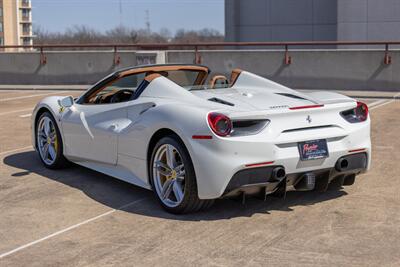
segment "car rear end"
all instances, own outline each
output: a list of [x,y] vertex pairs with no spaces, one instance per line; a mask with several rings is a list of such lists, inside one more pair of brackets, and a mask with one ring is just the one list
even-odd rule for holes
[[348,101],[295,106],[276,106],[266,110],[215,112],[209,112],[207,120],[211,134],[205,136],[203,131],[193,136],[191,152],[198,179],[198,185],[199,197],[205,199],[231,196],[242,194],[284,194],[289,186],[293,186],[298,190],[325,190],[330,183],[345,185],[352,184],[356,175],[368,170],[371,158],[370,123],[367,105],[352,100]]

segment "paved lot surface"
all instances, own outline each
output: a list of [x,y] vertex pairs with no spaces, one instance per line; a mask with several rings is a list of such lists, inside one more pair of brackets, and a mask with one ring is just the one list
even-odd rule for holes
[[248,200],[245,205],[233,200],[219,200],[209,211],[185,216],[174,216],[163,212],[150,192],[80,167],[74,167],[61,171],[51,171],[44,168],[30,145],[30,112],[36,102],[43,96],[54,92],[33,91],[23,92],[0,91],[0,266],[104,266],[108,265],[127,266],[181,266],[202,265],[219,266],[290,265],[313,266],[382,266],[400,266],[400,125],[400,100],[367,98],[366,102],[371,105],[373,152],[373,165],[370,172],[358,177],[356,184],[338,191],[331,190],[325,193],[305,192],[289,192],[286,200],[270,198],[266,203],[255,199]]

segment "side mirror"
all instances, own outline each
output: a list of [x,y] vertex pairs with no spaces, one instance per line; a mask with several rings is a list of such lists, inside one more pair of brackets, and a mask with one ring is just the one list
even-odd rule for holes
[[72,96],[68,96],[62,99],[58,100],[58,103],[61,108],[68,108],[72,106],[73,106],[74,102],[74,100]]

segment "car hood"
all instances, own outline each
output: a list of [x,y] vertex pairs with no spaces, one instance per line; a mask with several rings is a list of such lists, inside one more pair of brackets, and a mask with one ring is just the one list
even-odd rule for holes
[[284,108],[317,104],[318,102],[314,99],[303,94],[295,93],[277,92],[273,90],[263,89],[265,90],[255,89],[248,89],[246,90],[234,88],[226,88],[222,89],[215,89],[191,91],[195,96],[208,100],[212,102],[218,103],[226,108],[240,110],[264,110]]

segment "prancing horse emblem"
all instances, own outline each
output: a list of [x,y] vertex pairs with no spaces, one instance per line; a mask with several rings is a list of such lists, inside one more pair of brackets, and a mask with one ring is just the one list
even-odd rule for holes
[[312,121],[311,117],[310,116],[309,114],[306,119],[310,124]]

